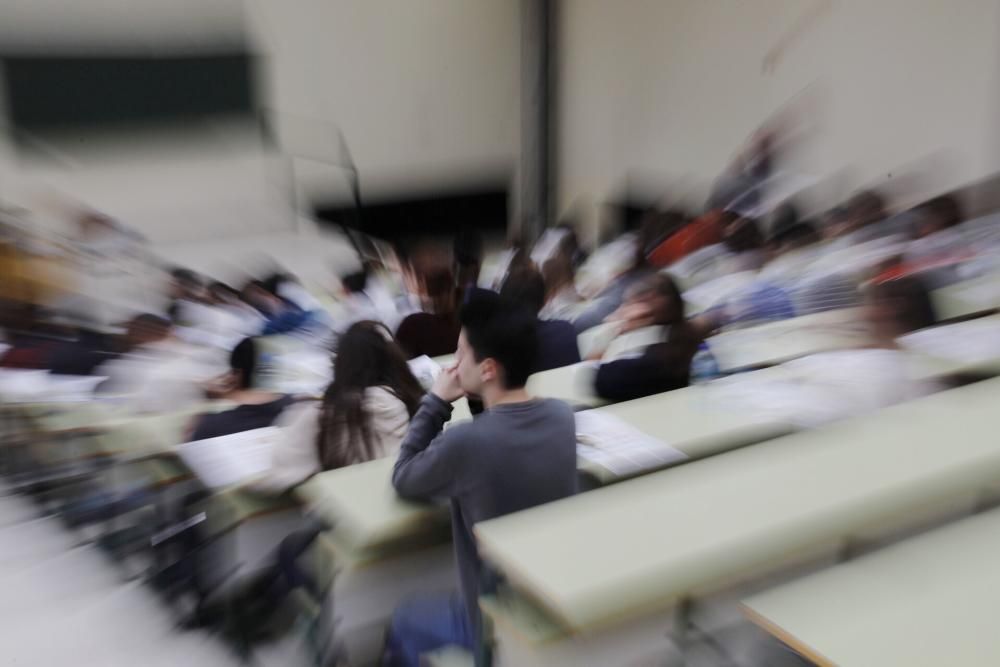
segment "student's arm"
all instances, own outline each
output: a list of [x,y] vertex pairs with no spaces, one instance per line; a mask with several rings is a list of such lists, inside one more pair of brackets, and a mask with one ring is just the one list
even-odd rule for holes
[[411,420],[409,428],[401,446],[399,457],[394,467],[392,479],[393,485],[401,496],[414,499],[427,499],[452,495],[457,487],[462,450],[458,441],[464,428],[453,428],[442,434],[443,425],[450,417],[452,409],[450,404],[433,393],[429,393],[422,400],[420,408]]

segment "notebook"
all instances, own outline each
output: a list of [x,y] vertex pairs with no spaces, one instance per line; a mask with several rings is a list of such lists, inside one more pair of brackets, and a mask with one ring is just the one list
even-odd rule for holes
[[442,368],[434,361],[430,357],[423,355],[410,360],[408,363],[412,373],[424,389],[429,391]]
[[628,475],[647,470],[661,468],[688,458],[683,452],[658,439],[651,437],[617,417],[592,410],[576,413],[577,455],[617,475]]
[[268,427],[224,436],[185,443],[177,446],[176,451],[183,461],[202,482],[211,488],[218,489],[239,485],[261,476],[271,468],[274,444],[282,432],[276,427]]

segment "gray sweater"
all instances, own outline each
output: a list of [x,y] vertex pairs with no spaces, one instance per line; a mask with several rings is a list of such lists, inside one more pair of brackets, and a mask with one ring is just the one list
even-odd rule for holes
[[400,495],[412,499],[449,498],[451,505],[453,536],[461,590],[468,611],[471,629],[475,632],[479,625],[478,596],[481,577],[481,564],[472,529],[475,523],[522,510],[571,495],[576,491],[576,444],[574,415],[566,404],[552,399],[537,399],[522,403],[498,405],[477,416],[474,421],[458,424],[442,432],[443,425],[450,417],[451,405],[429,393],[412,419],[393,473],[393,484]]

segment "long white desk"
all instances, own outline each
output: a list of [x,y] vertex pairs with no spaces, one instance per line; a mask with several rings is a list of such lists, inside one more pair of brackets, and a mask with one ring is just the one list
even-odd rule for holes
[[579,408],[598,407],[608,402],[594,394],[594,377],[596,373],[596,363],[583,361],[579,363],[538,373],[531,375],[526,386],[527,391],[535,396],[560,399],[574,407]]
[[906,350],[922,356],[928,365],[928,373],[935,372],[939,375],[958,375],[991,376],[1000,374],[1000,314],[934,327],[908,334],[899,339],[900,346]]
[[[1000,380],[995,379],[948,391],[864,417],[797,434],[644,477],[478,525],[476,531],[482,553],[549,621],[548,644],[517,641],[518,632],[508,632],[503,613],[496,614],[502,665],[578,665],[587,654],[642,627],[648,640],[656,642],[666,628],[662,615],[681,602],[706,591],[717,590],[807,556],[827,555],[846,543],[929,520],[939,513],[965,510],[1000,482],[1000,449],[996,448],[995,426]],[[566,639],[553,641],[553,627]]]
[[1000,510],[993,510],[948,525],[859,558],[750,597],[742,603],[750,619],[819,665],[854,667],[874,665],[920,667],[995,665],[1000,655],[1000,634],[995,629],[997,596],[1000,584]]
[[[299,488],[296,495],[334,527],[338,543],[358,558],[378,557],[384,549],[396,543],[406,543],[447,524],[446,508],[399,499],[390,485],[395,458],[386,458],[320,474]],[[604,407],[597,410],[622,419],[641,431],[678,449],[692,461],[733,449],[790,433],[796,428],[789,422],[771,419],[747,412],[729,410],[711,400],[709,387],[697,386]],[[578,464],[581,470],[594,476],[603,484],[619,481],[624,477],[580,458]]]
[[771,366],[815,353],[860,347],[869,344],[870,337],[861,317],[860,309],[846,309],[813,314],[751,327],[723,332],[709,338],[707,343],[718,364],[720,371],[726,373]]
[[[734,408],[716,399],[719,392],[716,387],[710,385],[688,387],[665,393],[597,408],[597,412],[619,418],[636,429],[677,449],[687,457],[686,462],[700,459],[791,433],[797,429],[792,422],[747,409]],[[578,467],[604,485],[622,480],[631,476],[607,469],[581,457]],[[635,474],[648,474],[655,471],[657,467],[646,467]]]
[[1000,274],[993,273],[957,283],[934,290],[931,294],[932,302],[939,320],[945,320],[963,318],[992,312],[1000,308]]
[[[355,655],[367,655],[374,649],[385,621],[401,597],[420,589],[447,588],[454,584],[448,540],[450,519],[446,507],[402,500],[395,494],[390,481],[394,458],[388,458],[320,474],[298,489],[297,496],[332,528],[321,546],[331,562],[337,563],[338,575],[334,593],[334,607],[341,611],[341,632],[354,635],[348,651]],[[787,433],[794,427],[789,423],[770,420],[745,412],[725,411],[707,398],[704,387],[694,387],[598,409],[623,419],[635,427],[680,449],[692,460]],[[578,467],[603,485],[620,480],[623,475],[581,458]],[[653,471],[649,469],[630,473],[636,475]]]

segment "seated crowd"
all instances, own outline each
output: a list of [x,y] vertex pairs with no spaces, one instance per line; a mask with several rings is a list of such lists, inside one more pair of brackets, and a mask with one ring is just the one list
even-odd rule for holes
[[[992,269],[995,248],[963,228],[963,213],[954,198],[943,196],[893,216],[880,194],[865,191],[825,215],[806,221],[787,203],[762,219],[717,207],[691,220],[675,212],[649,214],[639,228],[585,256],[571,226],[552,228],[534,252],[513,248],[491,279],[480,279],[482,243],[465,239],[450,253],[412,254],[396,268],[371,262],[343,276],[341,297],[332,308],[287,274],[277,273],[235,289],[182,268],[172,271],[162,312],[136,315],[117,332],[103,334],[54,324],[11,339],[2,366],[106,377],[96,391],[122,401],[136,414],[190,409],[208,397],[227,401],[228,409],[194,418],[188,438],[196,441],[275,425],[281,433],[270,472],[251,484],[260,493],[281,494],[319,473],[385,457],[397,458],[392,481],[401,497],[450,501],[460,595],[417,599],[397,610],[387,639],[386,665],[418,665],[420,654],[449,643],[472,648],[481,629],[477,602],[484,574],[471,529],[475,523],[567,496],[576,492],[576,445],[572,410],[560,401],[531,397],[525,387],[531,374],[584,363],[595,368],[593,393],[608,401],[624,401],[684,388],[692,381],[692,362],[699,350],[711,353],[713,334],[795,317],[851,308],[870,335],[867,348],[825,360],[822,354],[790,363],[789,368],[825,374],[804,396],[826,408],[814,424],[890,404],[935,389],[908,382],[898,342],[902,336],[936,323],[928,291]],[[325,360],[314,391],[281,382],[282,354]],[[420,383],[411,360],[454,355],[431,383]],[[466,396],[480,415],[445,430],[454,402]],[[847,386],[851,399],[832,407],[829,400]],[[288,353],[272,351],[277,338]]]

